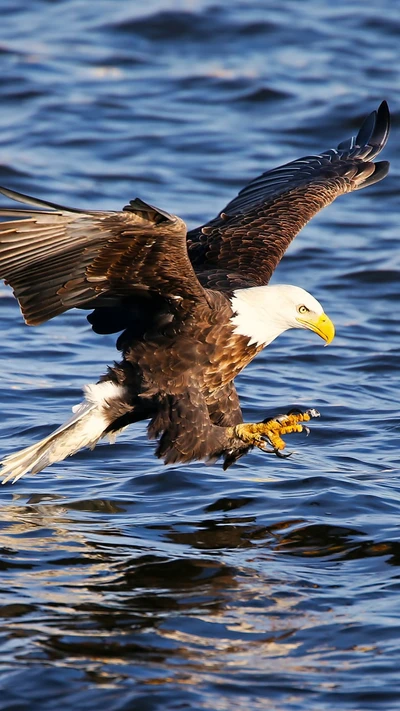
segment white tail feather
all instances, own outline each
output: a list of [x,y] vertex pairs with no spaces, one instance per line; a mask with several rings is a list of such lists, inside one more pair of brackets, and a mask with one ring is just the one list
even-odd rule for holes
[[107,412],[109,401],[123,395],[123,388],[110,381],[105,382],[85,386],[85,400],[73,408],[74,413],[72,417],[51,434],[35,444],[8,456],[1,463],[0,476],[3,484],[11,480],[15,482],[28,472],[35,474],[51,464],[62,460],[84,447],[93,447],[103,435],[110,422]]

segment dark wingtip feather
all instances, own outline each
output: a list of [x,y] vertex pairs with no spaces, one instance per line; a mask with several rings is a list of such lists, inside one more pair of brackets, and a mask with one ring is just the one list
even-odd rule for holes
[[386,143],[389,135],[390,129],[390,113],[388,105],[384,99],[380,105],[377,112],[377,116],[375,138],[376,142],[380,145],[380,150],[382,150]]
[[165,221],[172,222],[176,220],[175,216],[167,212],[145,202],[138,197],[130,201],[129,204],[123,207],[123,211],[126,211],[136,213],[142,213],[149,214],[153,220],[157,223]]
[[354,143],[358,146],[365,146],[369,144],[373,136],[375,129],[377,121],[377,112],[373,110],[364,120],[358,132]]
[[362,189],[370,186],[380,181],[385,178],[389,171],[390,163],[387,161],[381,161],[373,164],[375,168],[374,172],[361,183],[356,189]]
[[[46,201],[20,193],[4,187],[0,186],[0,193],[10,199],[20,203],[49,210],[65,212],[84,213],[86,211],[74,208],[71,208],[47,201]],[[11,216],[12,212],[9,213]]]
[[355,139],[355,144],[360,147],[370,146],[372,150],[368,157],[371,160],[383,149],[387,141],[390,129],[390,114],[387,102],[383,101],[380,105],[377,111],[372,112],[364,121]]

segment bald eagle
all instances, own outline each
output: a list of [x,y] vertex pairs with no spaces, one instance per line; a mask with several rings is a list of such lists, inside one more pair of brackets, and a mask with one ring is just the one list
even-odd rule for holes
[[148,419],[148,437],[158,439],[156,455],[168,463],[223,459],[225,468],[254,447],[280,454],[285,445],[281,435],[300,430],[317,411],[298,412],[257,423],[244,423],[233,379],[267,345],[289,328],[309,329],[329,343],[334,335],[334,326],[317,300],[299,286],[268,285],[271,275],[297,233],[321,209],[341,194],[372,185],[387,175],[388,162],[372,162],[386,144],[389,130],[389,111],[385,101],[364,122],[356,136],[321,154],[308,156],[269,171],[252,181],[210,222],[189,232],[180,218],[135,198],[120,211],[96,211],[68,208],[1,188],[1,194],[30,207],[1,208],[0,239],[0,277],[12,287],[27,325],[38,325],[74,307],[93,310],[87,319],[97,334],[119,333],[117,344],[123,358],[95,383],[85,386],[83,402],[75,407],[71,418],[43,440],[3,459],[2,481],[17,480],[28,472],[35,473],[85,447],[93,447],[102,437],[114,435],[131,423]]

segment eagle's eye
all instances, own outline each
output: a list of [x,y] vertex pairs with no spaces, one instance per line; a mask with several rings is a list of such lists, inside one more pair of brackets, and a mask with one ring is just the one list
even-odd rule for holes
[[297,310],[301,314],[309,313],[310,310],[304,305],[300,305]]

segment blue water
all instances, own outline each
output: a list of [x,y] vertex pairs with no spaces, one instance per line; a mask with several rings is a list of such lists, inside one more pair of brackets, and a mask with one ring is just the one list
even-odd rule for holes
[[[90,1],[3,0],[0,36],[0,184],[50,200],[81,207],[119,209],[135,195],[182,216],[191,228],[215,215],[248,179],[282,162],[333,146],[356,131],[364,116],[387,98],[395,123],[383,158],[393,162],[389,177],[371,189],[345,196],[317,216],[295,241],[276,273],[275,281],[303,285],[319,299],[337,326],[337,338],[328,349],[310,332],[293,331],[279,338],[237,379],[246,419],[258,420],[293,406],[318,407],[322,416],[308,437],[293,437],[289,445],[296,453],[286,462],[254,452],[224,473],[218,465],[162,466],[141,424],[130,428],[114,446],[103,445],[1,489],[0,592],[2,686],[0,708],[9,711],[135,710],[280,711],[396,710],[400,704],[400,518],[399,293],[400,259],[398,217],[399,167],[400,18],[396,2],[260,0]],[[25,327],[9,288],[0,287],[1,454],[9,453],[40,438],[65,419],[85,383],[95,381],[116,356],[113,337],[93,335],[82,312],[74,311],[36,329]]]

